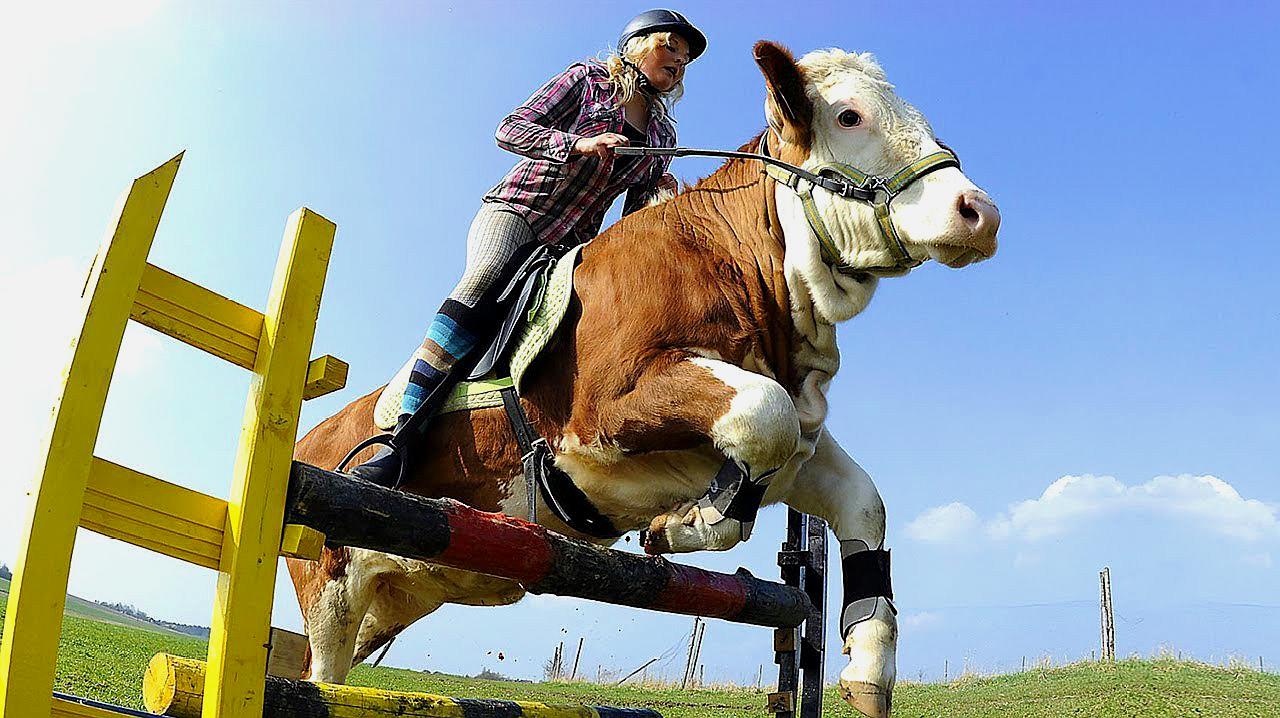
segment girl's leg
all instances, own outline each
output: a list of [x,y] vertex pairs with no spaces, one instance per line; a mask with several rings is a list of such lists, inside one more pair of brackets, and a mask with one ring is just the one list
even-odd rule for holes
[[534,240],[534,235],[524,219],[499,205],[485,202],[472,224],[467,243],[467,266],[463,276],[432,320],[422,344],[415,353],[415,361],[401,405],[401,420],[418,410],[424,400],[444,379],[455,364],[467,356],[486,332],[490,310],[479,302],[485,293],[496,284],[518,249]]
[[[510,275],[512,259],[521,248],[535,240],[534,234],[523,218],[498,204],[484,203],[472,223],[467,240],[467,265],[463,276],[431,321],[422,344],[414,355],[414,364],[403,397],[396,432],[418,410],[431,411],[433,407],[422,408],[424,401],[445,381],[454,365],[468,356],[479,341],[485,338],[493,323],[493,309],[486,305],[494,291],[501,291],[496,285]],[[352,469],[352,475],[381,485],[394,486],[400,474],[401,453],[384,448],[370,460]]]

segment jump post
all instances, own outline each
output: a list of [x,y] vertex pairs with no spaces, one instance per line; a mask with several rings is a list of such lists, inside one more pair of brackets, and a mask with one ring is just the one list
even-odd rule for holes
[[[724,574],[575,541],[519,519],[482,512],[448,499],[431,499],[391,491],[291,460],[302,401],[345,387],[347,365],[330,355],[308,360],[336,225],[304,207],[290,216],[265,312],[258,312],[146,262],[183,155],[134,180],[123,196],[84,289],[81,321],[45,445],[45,455],[14,569],[0,652],[0,718],[113,718],[143,715],[138,711],[53,692],[54,671],[75,536],[79,527],[219,572],[207,664],[156,656],[182,690],[164,714],[225,718],[324,715],[340,704],[345,716],[446,715],[521,715],[563,718],[647,718],[658,714],[652,710],[476,701],[290,681],[266,676],[272,633],[270,622],[278,556],[317,559],[323,545],[362,547],[519,581],[529,591],[773,627],[776,659],[780,667],[778,691],[769,696],[769,710],[782,718],[821,716],[826,544],[826,523],[791,510],[780,562],[785,583],[765,581],[746,573]],[[229,500],[216,498],[93,456],[104,406],[125,329],[130,319],[253,372]],[[437,706],[442,712],[404,713],[405,707]]]

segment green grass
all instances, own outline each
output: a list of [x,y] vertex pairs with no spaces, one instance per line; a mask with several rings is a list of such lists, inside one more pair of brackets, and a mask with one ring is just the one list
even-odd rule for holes
[[[1079,717],[1152,718],[1195,716],[1230,718],[1270,718],[1280,715],[1280,676],[1245,669],[1231,670],[1191,662],[1134,659],[1111,665],[1088,663],[989,678],[967,678],[945,684],[903,683],[895,691],[895,717],[904,718],[1041,718]],[[765,716],[762,694],[751,689],[686,691],[625,686],[617,687],[578,683],[535,684],[454,677],[399,669],[361,666],[352,673],[352,684],[457,696],[534,700],[546,702],[647,706],[659,709],[668,718],[702,718],[708,716]],[[141,678],[149,657],[158,651],[202,659],[207,643],[196,638],[97,621],[69,613],[63,627],[56,690],[141,709]],[[841,703],[832,689],[827,695],[825,716],[854,717],[854,711]]]

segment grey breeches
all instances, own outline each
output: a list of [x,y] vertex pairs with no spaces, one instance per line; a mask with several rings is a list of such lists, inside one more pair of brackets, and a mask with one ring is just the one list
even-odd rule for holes
[[521,247],[537,239],[525,219],[499,203],[484,202],[472,222],[467,239],[467,255],[466,268],[462,277],[450,293],[449,298],[473,308],[482,295],[499,279],[503,270],[515,252]]

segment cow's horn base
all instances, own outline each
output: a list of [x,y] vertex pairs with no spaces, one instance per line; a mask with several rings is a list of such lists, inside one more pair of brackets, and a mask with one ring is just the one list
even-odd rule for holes
[[847,681],[841,680],[839,684],[839,691],[843,700],[863,715],[869,718],[889,718],[891,711],[892,693],[873,684],[859,681]]

